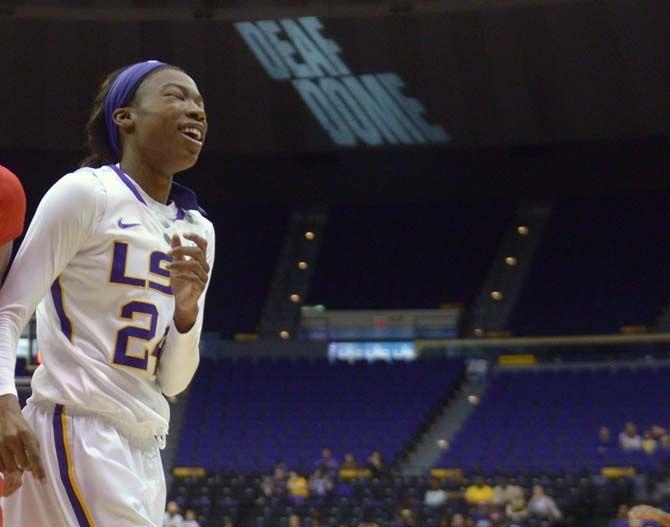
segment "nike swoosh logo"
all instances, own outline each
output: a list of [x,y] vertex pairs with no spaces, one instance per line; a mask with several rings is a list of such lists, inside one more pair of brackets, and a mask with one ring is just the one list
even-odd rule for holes
[[122,220],[122,218],[120,218],[117,224],[119,228],[124,229],[130,228],[133,227],[138,226],[141,224],[139,223],[124,223]]

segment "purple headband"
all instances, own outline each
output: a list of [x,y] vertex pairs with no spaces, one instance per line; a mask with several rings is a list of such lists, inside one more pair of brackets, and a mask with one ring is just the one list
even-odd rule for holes
[[122,107],[128,102],[128,98],[147,75],[155,69],[163,66],[167,66],[168,64],[155,60],[147,60],[149,61],[140,62],[127,67],[116,77],[111,86],[106,97],[104,108],[109,145],[117,158],[121,159],[121,152],[118,135],[118,128],[113,119],[113,112],[117,109]]

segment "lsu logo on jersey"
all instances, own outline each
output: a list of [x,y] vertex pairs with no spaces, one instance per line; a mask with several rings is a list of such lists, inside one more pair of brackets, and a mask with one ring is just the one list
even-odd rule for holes
[[[155,304],[144,299],[135,299],[121,305],[119,316],[122,320],[132,322],[118,330],[115,341],[113,361],[115,364],[141,370],[148,370],[150,357],[154,357],[155,361],[151,374],[155,377],[169,328],[169,325],[159,341],[151,351],[146,347],[142,347],[143,351],[131,350],[131,342],[136,341],[151,342],[156,336],[159,313],[158,308]],[[143,278],[130,275],[127,270],[128,255],[132,248],[127,242],[119,241],[113,241],[112,262],[109,279],[109,283],[141,289],[151,289],[163,294],[171,296],[172,292],[170,285],[170,273],[164,266],[173,260],[172,256],[164,252],[157,250],[151,252],[147,260],[147,277]],[[145,321],[145,325],[136,325],[141,318]]]

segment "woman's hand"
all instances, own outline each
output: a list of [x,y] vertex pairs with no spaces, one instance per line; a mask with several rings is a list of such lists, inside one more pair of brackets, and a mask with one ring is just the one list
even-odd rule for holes
[[36,478],[44,483],[46,479],[37,438],[22,415],[18,400],[13,394],[0,395],[0,470],[8,476],[15,472],[31,471]]
[[16,490],[21,487],[22,483],[22,471],[17,470],[12,472],[6,473],[4,475],[3,493],[2,496],[5,497],[11,496]]
[[175,234],[171,240],[172,250],[168,253],[175,259],[165,267],[170,271],[170,284],[175,300],[175,310],[174,319],[175,325],[182,334],[187,332],[194,326],[198,313],[198,300],[204,291],[208,281],[210,268],[206,259],[207,241],[198,235],[185,233],[184,238],[195,243],[197,247],[190,247],[182,246],[179,235]]

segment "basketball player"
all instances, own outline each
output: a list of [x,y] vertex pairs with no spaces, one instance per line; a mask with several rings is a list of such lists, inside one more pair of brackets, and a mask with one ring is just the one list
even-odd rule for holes
[[13,241],[22,234],[24,225],[26,206],[26,200],[22,185],[18,179],[11,171],[0,165],[0,282],[1,284],[12,253]]
[[[204,298],[214,257],[214,230],[190,190],[173,182],[173,175],[196,164],[206,135],[207,123],[203,100],[193,79],[176,67],[152,60],[136,64],[110,74],[100,87],[87,128],[90,154],[80,169],[63,177],[47,192],[37,210],[0,294],[0,469],[23,469],[23,486],[6,501],[7,524],[14,526],[122,527],[159,526],[162,520],[166,493],[160,454],[168,431],[169,407],[164,395],[178,394],[187,387],[199,363],[198,347],[203,317]],[[16,346],[22,329],[37,304],[37,338],[43,361],[32,378],[32,395],[21,415],[13,380]]]
[[[11,257],[14,240],[22,234],[25,219],[26,201],[24,190],[18,178],[6,168],[0,165],[0,286]],[[0,475],[0,497],[10,496],[21,484],[21,475],[20,470]],[[3,517],[2,508],[0,505],[0,527],[3,525]],[[5,501],[0,498],[0,502]]]

